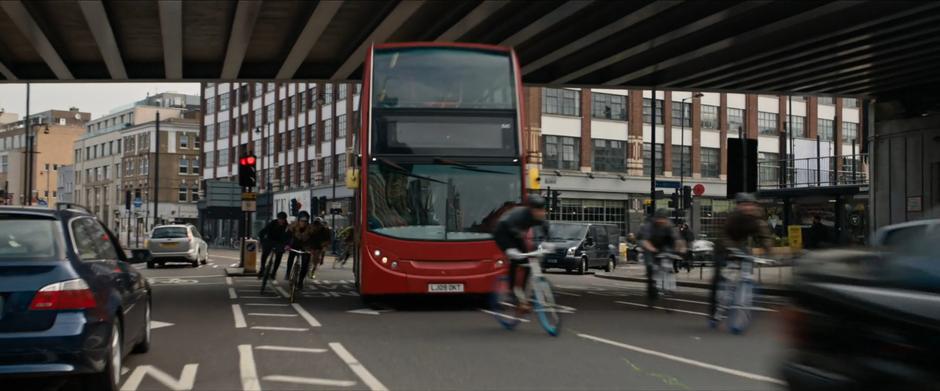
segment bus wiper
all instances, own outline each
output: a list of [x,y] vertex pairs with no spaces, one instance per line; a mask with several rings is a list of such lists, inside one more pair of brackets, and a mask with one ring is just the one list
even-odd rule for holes
[[489,173],[505,175],[513,175],[510,173],[499,171],[485,169],[451,160],[438,157],[435,157],[433,161],[436,163],[455,166],[470,171],[485,173]]
[[396,163],[385,158],[379,157],[374,157],[377,161],[383,164],[392,168],[402,174],[406,176],[424,180],[444,184],[448,183],[440,180],[425,176],[417,175],[412,173],[408,170],[402,167]]

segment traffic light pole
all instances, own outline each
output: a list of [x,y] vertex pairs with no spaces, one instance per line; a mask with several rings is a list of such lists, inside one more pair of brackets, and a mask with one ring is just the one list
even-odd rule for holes
[[159,173],[160,167],[159,163],[160,143],[160,112],[157,110],[155,120],[155,142],[154,165],[153,163],[154,171],[154,179],[153,200],[154,204],[153,215],[153,226],[156,226],[158,217],[159,183]]

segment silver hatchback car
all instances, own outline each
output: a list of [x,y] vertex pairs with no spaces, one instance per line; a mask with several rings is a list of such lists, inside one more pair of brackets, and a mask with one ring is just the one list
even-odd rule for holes
[[147,268],[153,268],[157,264],[162,266],[169,262],[183,262],[190,263],[194,268],[201,264],[206,264],[208,260],[208,246],[194,226],[187,224],[178,224],[176,225],[164,225],[155,227],[150,233],[150,237],[145,243],[145,247],[150,252],[150,257],[147,262]]

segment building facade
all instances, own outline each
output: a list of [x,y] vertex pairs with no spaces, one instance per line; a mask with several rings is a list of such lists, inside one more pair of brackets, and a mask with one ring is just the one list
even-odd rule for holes
[[[33,161],[31,195],[33,205],[47,205],[54,208],[57,198],[57,171],[60,166],[73,164],[72,144],[75,140],[83,134],[85,124],[90,118],[90,114],[75,108],[68,110],[52,110],[30,115],[29,137],[34,137],[34,157]],[[4,204],[24,205],[26,200],[25,189],[27,134],[23,119],[0,126],[0,183],[5,194]]]
[[[237,180],[237,159],[248,152],[258,156],[258,209],[255,215],[255,228],[279,212],[289,212],[290,201],[294,199],[314,215],[324,215],[332,208],[342,209],[342,213],[328,218],[327,223],[346,224],[351,213],[352,193],[344,184],[347,159],[358,126],[359,84],[269,82],[265,83],[228,83],[204,84],[203,89],[204,120],[202,130],[205,142],[203,180]],[[202,231],[215,238],[232,237],[238,235],[237,218],[208,218],[203,220]],[[203,215],[214,215],[208,209]]]
[[[687,216],[695,232],[714,238],[732,204],[726,199],[728,170],[740,169],[727,166],[727,139],[741,136],[758,140],[759,186],[776,186],[781,176],[781,160],[826,157],[824,165],[844,163],[831,157],[860,151],[859,140],[862,119],[858,100],[847,98],[779,96],[719,93],[696,94],[680,91],[656,91],[655,130],[652,126],[652,91],[526,87],[526,101],[528,162],[541,168],[542,187],[560,191],[561,206],[550,214],[552,219],[617,224],[623,233],[637,231],[644,218],[644,201],[649,198],[651,162],[655,155],[657,179],[691,186],[702,185],[704,189]],[[668,208],[667,198],[657,200],[656,208]],[[776,210],[772,207],[767,210],[774,222]],[[656,131],[656,148],[651,146]],[[673,190],[664,187],[667,197]]]
[[57,173],[57,201],[61,203],[75,203],[74,193],[75,195],[75,176],[74,165],[59,166]]

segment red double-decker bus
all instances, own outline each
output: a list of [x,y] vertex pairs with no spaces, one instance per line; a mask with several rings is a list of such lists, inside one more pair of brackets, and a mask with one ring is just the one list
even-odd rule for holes
[[491,235],[500,214],[521,201],[525,195],[525,163],[523,153],[523,121],[520,72],[514,52],[508,48],[488,45],[429,43],[397,43],[374,46],[367,56],[364,69],[361,104],[362,122],[357,142],[359,150],[357,188],[357,247],[354,271],[358,288],[364,299],[374,295],[403,294],[484,293],[492,290],[494,277],[505,272],[505,262]]

